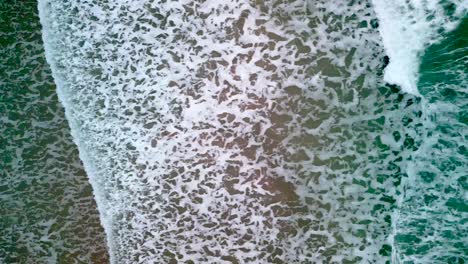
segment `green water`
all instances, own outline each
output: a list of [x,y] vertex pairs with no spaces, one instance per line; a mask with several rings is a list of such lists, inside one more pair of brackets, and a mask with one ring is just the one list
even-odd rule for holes
[[465,263],[468,252],[468,204],[467,197],[468,183],[467,179],[468,101],[467,61],[468,57],[468,19],[465,18],[456,30],[447,34],[441,42],[433,45],[428,48],[421,60],[419,88],[423,98],[421,105],[423,112],[421,118],[419,149],[411,155],[411,159],[408,163],[409,178],[403,195],[403,199],[399,209],[400,213],[395,239],[399,257],[403,263]]
[[2,0],[0,4],[0,235],[0,263],[106,263],[108,258],[103,231],[101,227],[92,192],[78,155],[77,149],[72,141],[62,107],[57,99],[54,82],[44,56],[36,1],[14,1]]

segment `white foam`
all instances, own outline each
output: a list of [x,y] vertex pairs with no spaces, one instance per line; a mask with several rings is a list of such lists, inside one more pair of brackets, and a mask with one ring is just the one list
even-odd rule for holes
[[[405,92],[416,95],[420,95],[417,87],[420,58],[427,46],[432,44],[440,40],[442,36],[442,32],[447,32],[455,29],[466,8],[466,1],[449,1],[446,3],[436,0],[425,1],[417,0],[396,0],[392,1],[380,0],[373,0],[372,2],[380,24],[379,29],[386,52],[390,59],[390,63],[385,70],[384,80],[391,84],[399,85]],[[448,15],[444,9],[444,5],[448,4],[452,2],[458,7],[452,15]]]
[[[459,71],[457,78],[463,82],[450,86],[441,79],[439,83],[431,83],[432,86],[423,87],[425,95],[421,103],[420,129],[406,128],[411,137],[420,141],[419,150],[408,153],[406,164],[402,166],[407,175],[402,180],[401,194],[397,198],[397,209],[392,216],[393,234],[389,234],[389,240],[392,245],[392,263],[439,263],[452,262],[464,258],[462,248],[458,248],[464,236],[459,230],[464,228],[462,223],[453,223],[462,219],[461,213],[448,207],[447,202],[454,197],[459,200],[464,191],[454,183],[465,175],[466,167],[459,161],[464,159],[455,151],[466,133],[460,128],[454,114],[464,112],[459,107],[460,102],[454,102],[452,98],[444,102],[445,98],[437,93],[446,88],[456,91],[463,90],[466,85],[463,81],[463,71]],[[398,85],[406,92],[419,96],[418,90],[420,61],[427,47],[444,39],[450,31],[454,30],[467,13],[468,1],[391,1],[373,0],[373,4],[380,23],[380,31],[387,54],[390,58],[390,63],[386,69],[384,78],[386,82]],[[414,236],[418,241],[395,240],[399,235]],[[437,70],[453,71],[448,64]],[[452,237],[446,237],[443,232],[454,232]],[[450,143],[452,147],[442,146],[441,142]],[[450,6],[455,9],[448,13]],[[450,169],[444,168],[450,164]],[[432,174],[435,179],[430,179]]]
[[[354,159],[355,137],[371,138],[371,134],[355,133],[343,119],[368,111],[365,101],[358,104],[354,92],[376,81],[373,77],[362,77],[378,65],[377,34],[368,27],[356,27],[363,21],[369,25],[371,18],[369,7],[360,2],[349,6],[339,1],[312,2],[311,10],[321,10],[311,16],[304,0],[272,6],[267,3],[243,0],[223,2],[207,1],[203,4],[186,0],[170,2],[142,0],[92,3],[88,1],[41,0],[44,39],[61,98],[96,195],[107,235],[112,261],[121,263],[186,261],[191,260],[202,263],[223,263],[222,257],[235,257],[240,263],[267,263],[279,258],[286,263],[309,262],[339,262],[356,258],[356,247],[363,262],[374,262],[382,259],[378,252],[387,237],[384,231],[362,238],[363,230],[387,230],[383,219],[352,225],[369,218],[375,205],[381,204],[378,195],[366,194],[353,180],[369,181],[362,175],[375,164],[366,162],[369,151]],[[343,56],[354,57],[345,63]],[[355,49],[354,55],[349,55],[351,46]]]

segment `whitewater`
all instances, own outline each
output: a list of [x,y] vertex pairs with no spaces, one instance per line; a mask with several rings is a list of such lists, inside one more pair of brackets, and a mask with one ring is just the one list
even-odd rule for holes
[[73,142],[63,108],[57,98],[54,80],[45,58],[36,1],[0,1],[0,237],[0,263],[106,263],[108,259],[105,237],[90,184],[79,158],[77,147]]
[[[93,190],[106,236],[111,263],[409,263],[463,263],[466,253],[467,212],[466,205],[466,137],[466,33],[459,29],[464,23],[468,5],[462,1],[291,1],[223,1],[163,0],[73,1],[39,0],[39,8],[46,58],[51,67],[58,94]],[[453,61],[444,65],[431,54],[446,54],[446,46],[437,48],[449,37],[459,38],[460,43],[453,47]],[[433,74],[449,71],[451,83]]]

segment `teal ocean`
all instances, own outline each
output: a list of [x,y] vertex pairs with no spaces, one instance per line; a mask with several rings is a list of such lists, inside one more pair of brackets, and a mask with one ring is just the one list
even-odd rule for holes
[[421,59],[420,74],[418,86],[422,96],[421,104],[422,114],[420,118],[421,125],[418,149],[412,155],[412,159],[408,164],[408,174],[407,185],[399,207],[399,220],[396,224],[395,248],[400,259],[410,259],[414,262],[435,263],[465,263],[468,254],[467,241],[468,234],[467,171],[467,151],[468,93],[467,69],[466,65],[468,56],[468,21],[465,17],[456,30],[445,34],[441,41],[428,47]]
[[360,1],[322,0],[229,0],[117,0],[113,1],[63,0],[16,1],[2,0],[0,10],[0,263],[395,263],[466,263],[468,254],[468,104],[467,91],[468,34],[467,5],[463,1],[373,0]]

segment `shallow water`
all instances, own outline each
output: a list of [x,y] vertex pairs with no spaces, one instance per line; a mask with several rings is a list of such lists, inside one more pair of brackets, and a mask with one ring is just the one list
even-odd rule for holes
[[[412,100],[378,83],[374,70],[382,67],[383,55],[370,4],[312,3],[298,1],[276,4],[242,1],[216,5],[209,2],[175,2],[158,5],[154,0],[116,6],[109,4],[93,5],[76,3],[66,7],[47,1],[41,8],[49,55],[72,128],[97,194],[112,254],[116,262],[143,262],[152,260],[210,262],[224,261],[243,262],[260,261],[285,263],[289,262],[340,261],[357,262],[390,260],[387,237],[391,229],[391,214],[400,177],[398,165],[381,166],[393,160],[398,162],[405,138],[396,143],[389,128],[402,128],[401,113],[413,114],[411,109],[399,111],[400,105]],[[64,44],[54,41],[61,34]]]
[[[106,235],[110,262],[117,263],[463,263],[466,253],[466,74],[466,23],[459,24],[467,9],[462,1],[334,1],[188,1],[145,0],[131,1],[75,1],[41,0],[39,6],[47,61],[51,66],[58,93],[94,193]],[[76,242],[76,248],[86,248],[93,244],[84,239]],[[74,174],[62,182],[78,180]],[[82,176],[78,186],[87,186]]]

